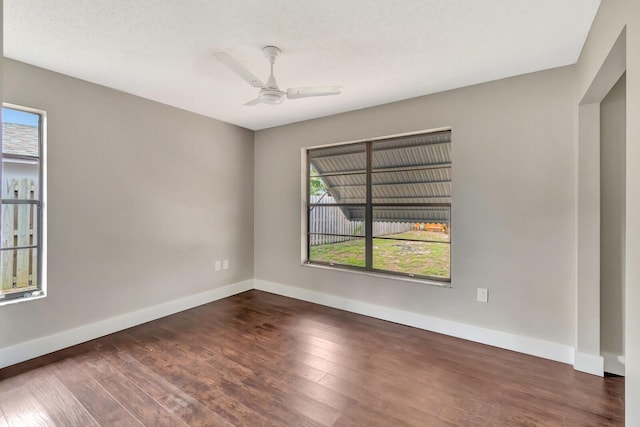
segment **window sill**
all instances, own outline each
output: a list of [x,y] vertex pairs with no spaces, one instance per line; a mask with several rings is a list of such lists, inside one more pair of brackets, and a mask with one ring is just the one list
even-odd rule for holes
[[43,292],[42,293],[42,294],[35,296],[23,297],[5,300],[6,299],[0,299],[0,307],[9,305],[16,304],[23,302],[32,301],[41,299],[46,298],[47,295]]
[[311,263],[302,262],[301,266],[327,270],[344,272],[352,274],[356,274],[391,280],[408,282],[444,288],[452,288],[451,282],[440,282],[426,279],[414,278],[389,274],[378,273],[374,272],[351,269]]

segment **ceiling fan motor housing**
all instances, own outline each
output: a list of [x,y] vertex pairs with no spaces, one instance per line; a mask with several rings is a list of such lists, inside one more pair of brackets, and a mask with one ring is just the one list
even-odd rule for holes
[[284,92],[276,89],[265,88],[260,90],[259,94],[259,98],[261,102],[266,104],[275,105],[282,103],[284,96]]
[[265,46],[262,51],[264,55],[270,62],[274,62],[281,52],[281,51],[278,47],[272,46]]

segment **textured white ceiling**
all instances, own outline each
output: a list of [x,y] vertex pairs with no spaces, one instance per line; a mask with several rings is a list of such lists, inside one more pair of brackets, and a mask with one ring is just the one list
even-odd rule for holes
[[[515,75],[576,63],[601,0],[179,0],[4,0],[4,52],[7,57],[134,94],[255,130],[367,107]],[[264,80],[268,75],[268,64],[260,51],[264,45],[276,45],[283,50],[276,64],[276,77],[281,88],[297,86],[343,85],[343,94],[336,96],[289,100],[278,106],[264,105],[248,107],[241,104],[257,96],[257,92],[212,56],[213,51],[226,51]]]

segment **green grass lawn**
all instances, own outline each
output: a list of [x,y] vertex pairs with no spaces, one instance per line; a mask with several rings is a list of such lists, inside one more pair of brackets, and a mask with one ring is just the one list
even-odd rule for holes
[[[450,265],[450,244],[437,242],[448,242],[450,237],[446,234],[419,230],[385,236],[394,240],[373,238],[373,267],[377,269],[435,277],[448,278]],[[321,261],[363,267],[365,266],[365,254],[364,239],[358,239],[344,242],[312,246],[310,257],[312,261]],[[395,240],[395,239],[406,239],[423,240],[419,241]],[[424,240],[431,240],[436,242],[428,242]]]

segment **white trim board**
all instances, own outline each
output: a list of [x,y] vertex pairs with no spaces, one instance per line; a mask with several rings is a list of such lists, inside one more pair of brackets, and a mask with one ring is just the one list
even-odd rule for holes
[[226,286],[143,309],[33,340],[0,349],[0,368],[5,367],[94,339],[166,316],[253,289],[260,290],[397,323],[501,348],[573,365],[577,370],[602,376],[602,357],[579,353],[571,346],[438,318],[314,291],[257,279],[253,279]]
[[603,357],[599,355],[595,355],[582,352],[576,350],[574,357],[574,369],[583,372],[602,377],[604,374],[604,361]]
[[596,375],[600,377],[604,377],[604,360],[603,356],[586,353],[576,350],[574,357],[573,367],[576,371],[585,372],[588,374]]
[[603,352],[602,355],[604,363],[604,372],[622,376],[625,376],[625,357],[622,355],[612,354],[614,353]]
[[254,279],[254,289],[260,290],[276,294],[368,316],[447,335],[539,357],[569,364],[574,364],[574,347],[533,338],[480,327],[387,307],[381,306],[360,301],[267,281]]
[[253,280],[247,280],[164,303],[121,315],[54,334],[0,349],[0,368],[5,367],[110,334],[182,311],[253,289]]

